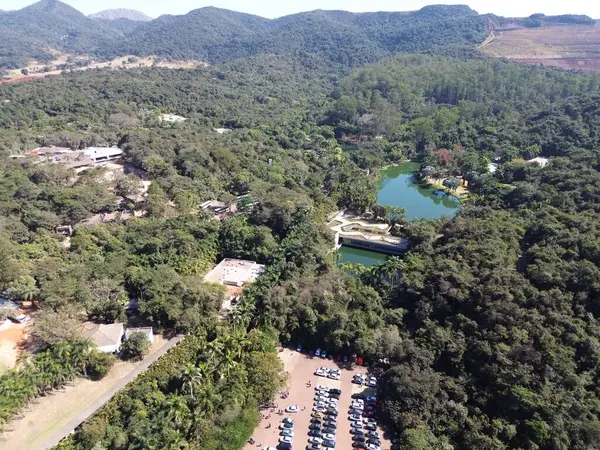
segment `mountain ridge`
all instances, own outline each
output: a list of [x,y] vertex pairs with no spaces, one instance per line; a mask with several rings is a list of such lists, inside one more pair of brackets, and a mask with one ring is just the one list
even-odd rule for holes
[[153,20],[153,18],[148,16],[142,12],[137,10],[132,9],[120,8],[110,9],[105,10],[92,14],[88,15],[89,18],[94,19],[112,20],[125,19],[135,21],[145,22]]
[[355,13],[337,10],[316,10],[289,15],[274,19],[213,7],[198,8],[183,15],[164,15],[152,20],[133,20],[141,17],[136,10],[107,10],[88,17],[58,0],[43,0],[23,9],[0,14],[0,68],[22,68],[28,60],[47,61],[53,54],[65,52],[109,60],[125,55],[143,57],[152,56],[176,60],[201,60],[212,64],[221,63],[262,53],[311,53],[351,67],[373,62],[397,52],[416,52],[457,56],[474,56],[492,31],[515,21],[519,26],[544,27],[565,21],[569,23],[595,23],[590,17],[573,15],[553,16],[536,15],[522,19],[509,19],[491,14],[481,14],[465,5],[430,5],[412,12],[377,12]]

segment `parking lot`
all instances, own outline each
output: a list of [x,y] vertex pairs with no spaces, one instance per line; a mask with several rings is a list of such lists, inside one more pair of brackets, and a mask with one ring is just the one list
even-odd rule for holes
[[[352,383],[353,376],[357,374],[366,375],[367,369],[359,366],[348,368],[342,366],[333,361],[316,357],[311,357],[286,348],[280,355],[290,376],[289,388],[286,398],[277,398],[275,402],[278,408],[261,410],[263,418],[252,436],[254,444],[247,443],[245,450],[263,449],[267,447],[276,448],[279,443],[282,420],[286,418],[293,420],[293,427],[288,427],[293,433],[293,440],[292,449],[297,450],[311,448],[309,430],[311,419],[320,420],[322,427],[327,419],[312,417],[316,392],[315,387],[320,385],[328,390],[333,388],[340,390],[335,438],[335,449],[353,450],[353,436],[350,432],[352,423],[349,419],[349,411],[353,402],[352,395],[358,393],[364,393],[366,397],[375,395],[375,389],[366,388]],[[340,379],[336,380],[325,377],[315,375],[315,371],[321,367],[340,370]],[[390,442],[383,438],[382,430],[378,429],[381,443],[380,450],[388,450],[392,447]],[[279,415],[277,410],[284,410],[291,406],[298,406],[298,412]],[[321,444],[320,449],[328,448]],[[364,434],[370,430],[364,429]],[[327,397],[325,401],[327,406]]]

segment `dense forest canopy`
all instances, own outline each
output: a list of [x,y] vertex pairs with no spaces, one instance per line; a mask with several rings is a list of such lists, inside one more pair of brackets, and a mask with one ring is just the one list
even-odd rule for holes
[[[390,362],[379,389],[379,419],[410,448],[587,450],[599,447],[600,296],[600,76],[520,65],[454,52],[484,40],[488,19],[465,7],[429,7],[411,14],[360,14],[317,11],[271,21],[212,8],[138,25],[126,41],[131,53],[203,58],[229,62],[195,70],[139,69],[86,71],[26,83],[0,85],[0,293],[16,301],[33,300],[39,309],[33,334],[39,352],[29,365],[0,377],[0,419],[7,422],[40,390],[59,386],[66,375],[56,368],[62,363],[72,378],[91,368],[101,375],[112,362],[80,357],[86,345],[74,339],[73,328],[83,320],[110,323],[127,318],[126,305],[137,304],[133,317],[168,333],[188,333],[182,344],[119,395],[61,445],[65,449],[181,448],[240,449],[258,420],[256,404],[271,398],[284,381],[275,351],[278,342],[327,347],[328,351]],[[409,253],[373,268],[337,267],[325,219],[337,209],[373,212],[379,170],[408,158],[423,163],[418,176],[462,177],[470,194],[456,219],[410,222],[398,217],[396,232],[410,241]],[[221,286],[202,283],[202,276],[222,257],[251,258],[267,265],[266,273],[246,291],[242,303],[227,325],[216,321],[225,294]],[[127,171],[114,176],[100,166],[78,174],[58,164],[44,164],[21,156],[39,145],[58,145],[78,149],[93,145],[119,145]],[[239,208],[239,214],[218,221],[198,206],[213,198]],[[146,214],[120,223],[83,226],[92,216],[138,210]],[[55,228],[61,224],[76,227],[68,242]],[[551,158],[545,168],[525,162],[538,156]],[[174,124],[164,120],[163,113],[188,119]],[[17,397],[6,394],[15,383],[24,386]],[[61,7],[58,2],[46,1],[32,9]],[[349,70],[353,66],[383,58],[379,63]],[[44,384],[32,375],[38,373],[49,375]],[[342,143],[352,143],[354,151],[342,151]],[[175,34],[182,42],[164,46]],[[230,28],[238,30],[240,39],[231,39]],[[64,349],[79,349],[66,360]],[[411,52],[445,53],[435,57]],[[144,181],[148,192],[139,201]],[[205,28],[193,27],[202,18]]]

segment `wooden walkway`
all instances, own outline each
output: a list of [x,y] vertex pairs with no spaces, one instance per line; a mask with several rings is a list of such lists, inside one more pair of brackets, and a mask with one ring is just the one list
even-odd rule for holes
[[167,342],[155,353],[145,359],[129,374],[121,380],[109,391],[100,397],[91,405],[80,413],[66,425],[51,436],[40,448],[45,449],[50,449],[57,445],[60,441],[66,437],[82,423],[90,417],[106,404],[115,394],[138,376],[145,371],[155,362],[172,348],[180,342],[186,336],[178,335]]

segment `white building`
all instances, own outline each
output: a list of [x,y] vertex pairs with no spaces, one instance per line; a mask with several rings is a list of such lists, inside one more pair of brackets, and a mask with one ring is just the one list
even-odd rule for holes
[[128,328],[125,332],[125,340],[128,340],[131,335],[132,334],[138,332],[136,333],[141,333],[145,334],[150,343],[153,344],[154,342],[154,336],[152,327],[142,327],[138,328]]
[[123,323],[105,324],[95,324],[87,321],[83,326],[82,335],[84,338],[89,339],[96,345],[99,351],[106,353],[119,353],[124,334],[124,327]]

